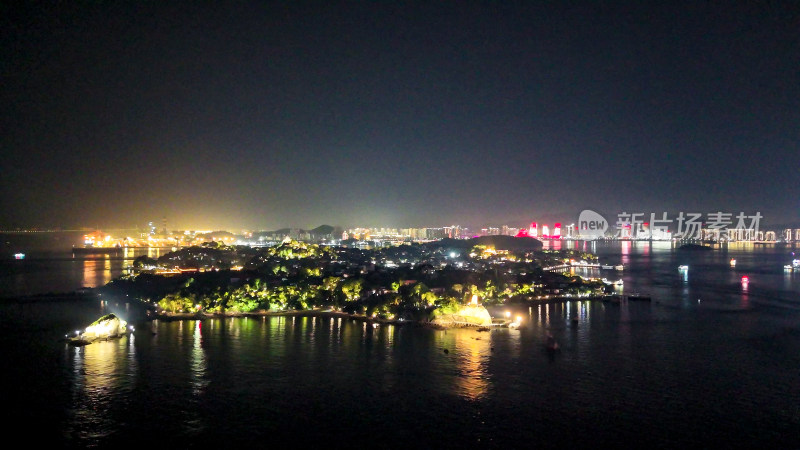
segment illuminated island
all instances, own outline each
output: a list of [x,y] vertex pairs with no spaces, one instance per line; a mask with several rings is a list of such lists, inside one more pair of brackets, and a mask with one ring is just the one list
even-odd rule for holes
[[107,340],[121,337],[133,330],[133,326],[129,327],[126,321],[121,319],[112,313],[101,317],[86,327],[84,331],[77,330],[74,337],[66,336],[70,343],[77,346],[90,344],[95,341],[100,340]]
[[485,306],[553,301],[570,298],[600,298],[613,288],[602,280],[585,278],[569,273],[558,273],[543,268],[573,264],[596,263],[596,256],[573,250],[542,250],[540,241],[530,238],[493,239],[448,240],[429,243],[370,249],[324,246],[289,240],[273,247],[257,248],[233,246],[212,242],[168,253],[157,259],[140,258],[135,262],[136,272],[113,281],[99,290],[103,298],[135,298],[150,308],[150,317],[176,320],[225,316],[287,314],[340,314],[365,320],[400,323],[431,323],[443,326],[491,326],[492,320]]

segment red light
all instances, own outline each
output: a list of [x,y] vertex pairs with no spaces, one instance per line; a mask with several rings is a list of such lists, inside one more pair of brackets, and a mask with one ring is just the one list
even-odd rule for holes
[[744,283],[748,283],[749,281],[749,277],[745,276],[742,276],[741,278],[741,282]]

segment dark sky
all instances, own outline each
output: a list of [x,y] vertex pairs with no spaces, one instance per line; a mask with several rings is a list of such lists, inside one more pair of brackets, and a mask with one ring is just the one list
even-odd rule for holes
[[797,2],[523,2],[382,2],[190,3],[143,2],[5,2],[0,6],[1,196],[0,226],[132,226],[167,217],[171,228],[244,228],[312,227],[323,223],[346,226],[522,225],[531,221],[573,221],[584,207],[606,212],[761,212],[769,223],[800,221],[800,16]]

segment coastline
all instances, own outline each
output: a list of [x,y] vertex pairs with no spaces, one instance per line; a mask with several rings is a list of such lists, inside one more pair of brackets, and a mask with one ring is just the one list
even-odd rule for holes
[[346,313],[341,311],[325,310],[270,311],[260,310],[246,313],[240,312],[206,313],[202,312],[196,313],[149,313],[147,319],[148,321],[159,320],[170,322],[173,321],[218,319],[246,317],[320,317],[343,318],[372,323],[399,325],[420,324],[425,324],[425,322],[405,321],[384,319],[376,317],[368,317],[364,315]]
[[[396,325],[416,325],[440,329],[455,328],[459,326],[449,327],[429,322],[393,319],[386,319],[358,314],[353,314],[340,311],[330,310],[314,309],[310,310],[280,311],[269,311],[261,310],[250,312],[233,312],[211,313],[200,312],[196,313],[170,313],[166,312],[158,313],[150,311],[146,321],[158,320],[167,321],[200,320],[245,317],[326,317],[352,319],[369,323]],[[613,298],[620,295],[608,295],[606,296],[596,296],[579,299],[570,297],[561,297],[515,303],[492,305],[490,307],[515,306],[530,306],[546,304],[566,303],[572,301],[589,301],[614,302]],[[627,293],[624,297],[633,296]]]

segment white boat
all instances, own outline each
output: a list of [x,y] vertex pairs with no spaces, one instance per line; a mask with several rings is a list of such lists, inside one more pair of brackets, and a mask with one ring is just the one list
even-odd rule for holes
[[620,271],[624,270],[624,266],[621,264],[617,265],[613,267],[618,271]]
[[609,270],[614,269],[614,266],[612,265],[601,265],[602,270],[603,269],[607,269]]
[[800,268],[800,259],[794,259],[792,262],[792,267],[795,268]]
[[679,271],[688,271],[689,267],[688,265],[682,265],[678,267]]
[[736,265],[736,259],[733,259],[733,257],[730,261],[730,265],[731,267],[735,267]]
[[18,260],[20,260],[24,259],[26,255],[23,253],[16,253],[15,255],[14,253],[14,258]]
[[622,286],[624,283],[622,279],[616,280],[618,281],[613,282],[613,285],[618,286]]

